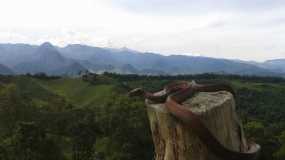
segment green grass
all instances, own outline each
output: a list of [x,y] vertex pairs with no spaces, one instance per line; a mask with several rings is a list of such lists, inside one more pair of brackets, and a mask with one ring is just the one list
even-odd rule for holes
[[66,98],[69,101],[77,106],[82,107],[88,106],[99,105],[105,102],[110,96],[113,92],[113,87],[115,86],[108,84],[103,84],[93,85],[80,79],[62,78],[63,79],[53,80],[37,80],[38,82],[46,88],[55,93]]
[[281,83],[282,84],[266,83],[249,82],[245,82],[237,80],[232,80],[231,83],[234,87],[238,89],[245,88],[252,90],[260,91],[273,90],[284,90],[285,88],[285,84]]
[[57,111],[64,110],[68,105],[67,101],[61,96],[52,92],[44,87],[35,80],[31,78],[27,77],[19,76],[20,77],[15,77],[13,81],[10,82],[10,85],[14,85],[15,87],[15,93],[20,100],[25,100],[25,101],[33,106],[38,107],[36,108],[52,111]]

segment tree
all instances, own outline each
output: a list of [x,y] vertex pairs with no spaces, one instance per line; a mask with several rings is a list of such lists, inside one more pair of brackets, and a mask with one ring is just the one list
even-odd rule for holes
[[48,137],[44,129],[34,122],[20,122],[17,130],[14,137],[13,143],[15,147],[15,155],[17,160],[62,160],[63,156],[60,149],[52,139]]
[[71,135],[73,144],[72,148],[73,160],[93,160],[95,156],[95,149],[96,137],[99,132],[95,122],[95,117],[93,113],[91,113],[87,115],[81,120],[80,120],[71,126]]
[[281,146],[277,152],[275,152],[274,157],[275,157],[280,160],[284,160],[285,158],[285,132],[284,130],[278,138],[281,145]]

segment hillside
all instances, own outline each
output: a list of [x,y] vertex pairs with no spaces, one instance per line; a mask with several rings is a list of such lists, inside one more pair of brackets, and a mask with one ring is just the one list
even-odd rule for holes
[[18,73],[35,73],[44,72],[44,73],[52,75],[77,74],[81,71],[87,70],[85,68],[75,61],[71,60],[64,57],[59,52],[52,44],[48,43],[44,43],[36,49],[36,50],[33,57],[31,57],[29,61],[17,64],[14,68]]
[[35,52],[38,46],[26,44],[12,44],[8,43],[6,44],[0,44],[0,64],[3,64],[7,66],[11,67],[11,68],[20,63],[26,62],[30,60],[30,58],[34,56],[34,52]]
[[273,60],[269,60],[264,62],[263,65],[264,67],[270,69],[275,70],[280,72],[285,73],[285,59],[277,59]]
[[51,81],[41,80],[37,80],[38,84],[39,83],[47,89],[55,93],[64,97],[73,104],[79,107],[83,107],[87,106],[94,105],[102,104],[107,101],[110,97],[114,86],[109,84],[109,85],[104,84],[98,85],[93,85],[80,79],[76,79],[64,78],[65,79],[60,79]]
[[[237,92],[237,108],[245,127],[246,131],[247,137],[253,137],[268,152],[262,152],[262,159],[267,160],[284,158],[284,152],[282,148],[285,144],[280,138],[285,130],[284,108],[285,102],[283,96],[285,93],[285,81],[280,78],[271,78],[249,77],[215,75],[177,76],[170,77],[168,76],[153,77],[130,75],[102,74],[89,79],[30,76],[18,76],[14,77],[0,76],[0,128],[1,132],[0,147],[4,152],[14,153],[13,148],[8,147],[19,143],[26,147],[21,149],[21,154],[9,154],[9,155],[20,156],[28,150],[37,155],[47,157],[43,160],[54,159],[62,159],[71,160],[73,154],[79,154],[83,156],[89,156],[94,153],[97,156],[105,157],[105,159],[128,160],[134,159],[143,160],[153,158],[153,148],[143,99],[130,99],[125,95],[131,88],[143,86],[146,90],[155,91],[162,88],[162,86],[174,80],[190,80],[194,79],[201,83],[218,81],[222,80],[231,83]],[[52,148],[55,154],[49,154],[48,150],[39,150],[35,149],[19,139],[22,135],[29,139],[29,134],[33,134],[32,144],[44,147]],[[29,132],[35,130],[47,136],[39,141],[34,134]],[[26,127],[33,127],[33,130],[26,130],[24,135],[20,131]],[[0,157],[6,156],[0,152]],[[80,147],[73,151],[73,147]],[[86,148],[79,148],[83,145]]]
[[102,70],[111,72],[122,73],[147,74],[169,74],[173,75],[182,74],[191,74],[210,73],[231,74],[250,75],[273,76],[277,76],[275,70],[271,70],[259,67],[258,66],[246,63],[242,63],[230,60],[224,59],[219,59],[207,57],[203,57],[187,56],[178,55],[164,56],[159,54],[153,53],[142,53],[125,48],[121,49],[111,49],[94,47],[82,45],[69,45],[59,50],[67,57],[83,60],[85,61],[81,61],[82,65],[87,66],[89,62],[95,66],[93,67],[89,65],[89,69],[96,71],[99,70],[95,67],[99,65],[104,66],[112,65],[113,69],[102,68]]
[[34,73],[43,72],[52,75],[77,75],[81,71],[88,70],[95,73],[99,73],[108,72],[126,74],[155,75],[167,75],[190,74],[212,73],[221,74],[257,75],[260,76],[283,76],[284,72],[281,68],[280,63],[276,68],[276,65],[272,66],[269,62],[262,63],[223,59],[195,56],[175,55],[165,56],[158,53],[146,53],[128,49],[128,48],[117,49],[111,48],[103,48],[77,44],[71,44],[64,47],[57,47],[48,42],[46,42],[39,46],[24,44],[0,44],[0,63],[10,67],[18,74]]
[[0,74],[5,75],[11,75],[15,73],[9,68],[8,67],[1,64],[0,65]]

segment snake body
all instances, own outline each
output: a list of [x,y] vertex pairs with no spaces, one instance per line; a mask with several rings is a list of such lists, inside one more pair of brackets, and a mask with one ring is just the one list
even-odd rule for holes
[[192,129],[199,138],[208,148],[210,150],[219,157],[226,160],[253,160],[257,159],[261,148],[259,145],[253,142],[250,142],[244,152],[239,152],[231,150],[222,145],[214,136],[211,132],[202,122],[198,115],[187,109],[181,105],[182,102],[191,97],[198,92],[208,92],[227,91],[233,94],[234,98],[236,95],[233,89],[230,85],[224,83],[210,84],[206,85],[202,85],[194,83],[190,83],[186,81],[179,81],[167,85],[164,89],[164,94],[158,95],[142,90],[144,89],[138,88],[133,90],[128,94],[131,96],[142,96],[154,103],[164,103],[170,113],[183,123],[183,124]]

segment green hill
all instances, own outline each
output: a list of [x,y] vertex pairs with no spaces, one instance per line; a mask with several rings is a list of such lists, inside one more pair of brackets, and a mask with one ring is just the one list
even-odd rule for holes
[[[28,155],[32,159],[61,159],[72,160],[75,154],[80,160],[85,157],[95,157],[108,160],[141,160],[150,159],[154,156],[151,136],[143,99],[131,99],[126,96],[128,89],[136,87],[143,87],[148,90],[153,91],[159,90],[166,84],[174,80],[190,80],[195,79],[199,83],[205,83],[219,81],[225,81],[232,84],[237,93],[237,109],[243,121],[247,136],[252,137],[267,151],[261,154],[262,159],[282,159],[285,155],[284,147],[285,119],[285,80],[279,78],[227,76],[219,75],[174,76],[161,76],[161,77],[129,75],[104,74],[85,80],[78,78],[70,78],[31,76],[0,76],[0,159],[16,160]],[[48,147],[53,149],[53,157],[48,156],[51,151]],[[24,140],[30,139],[32,143]]]
[[114,86],[110,84],[106,84],[94,85],[84,81],[78,78],[77,79],[73,78],[61,78],[63,79],[51,80],[37,80],[38,83],[48,90],[63,97],[64,97],[73,104],[80,107],[104,104],[111,95],[112,94],[114,94],[113,91]]

